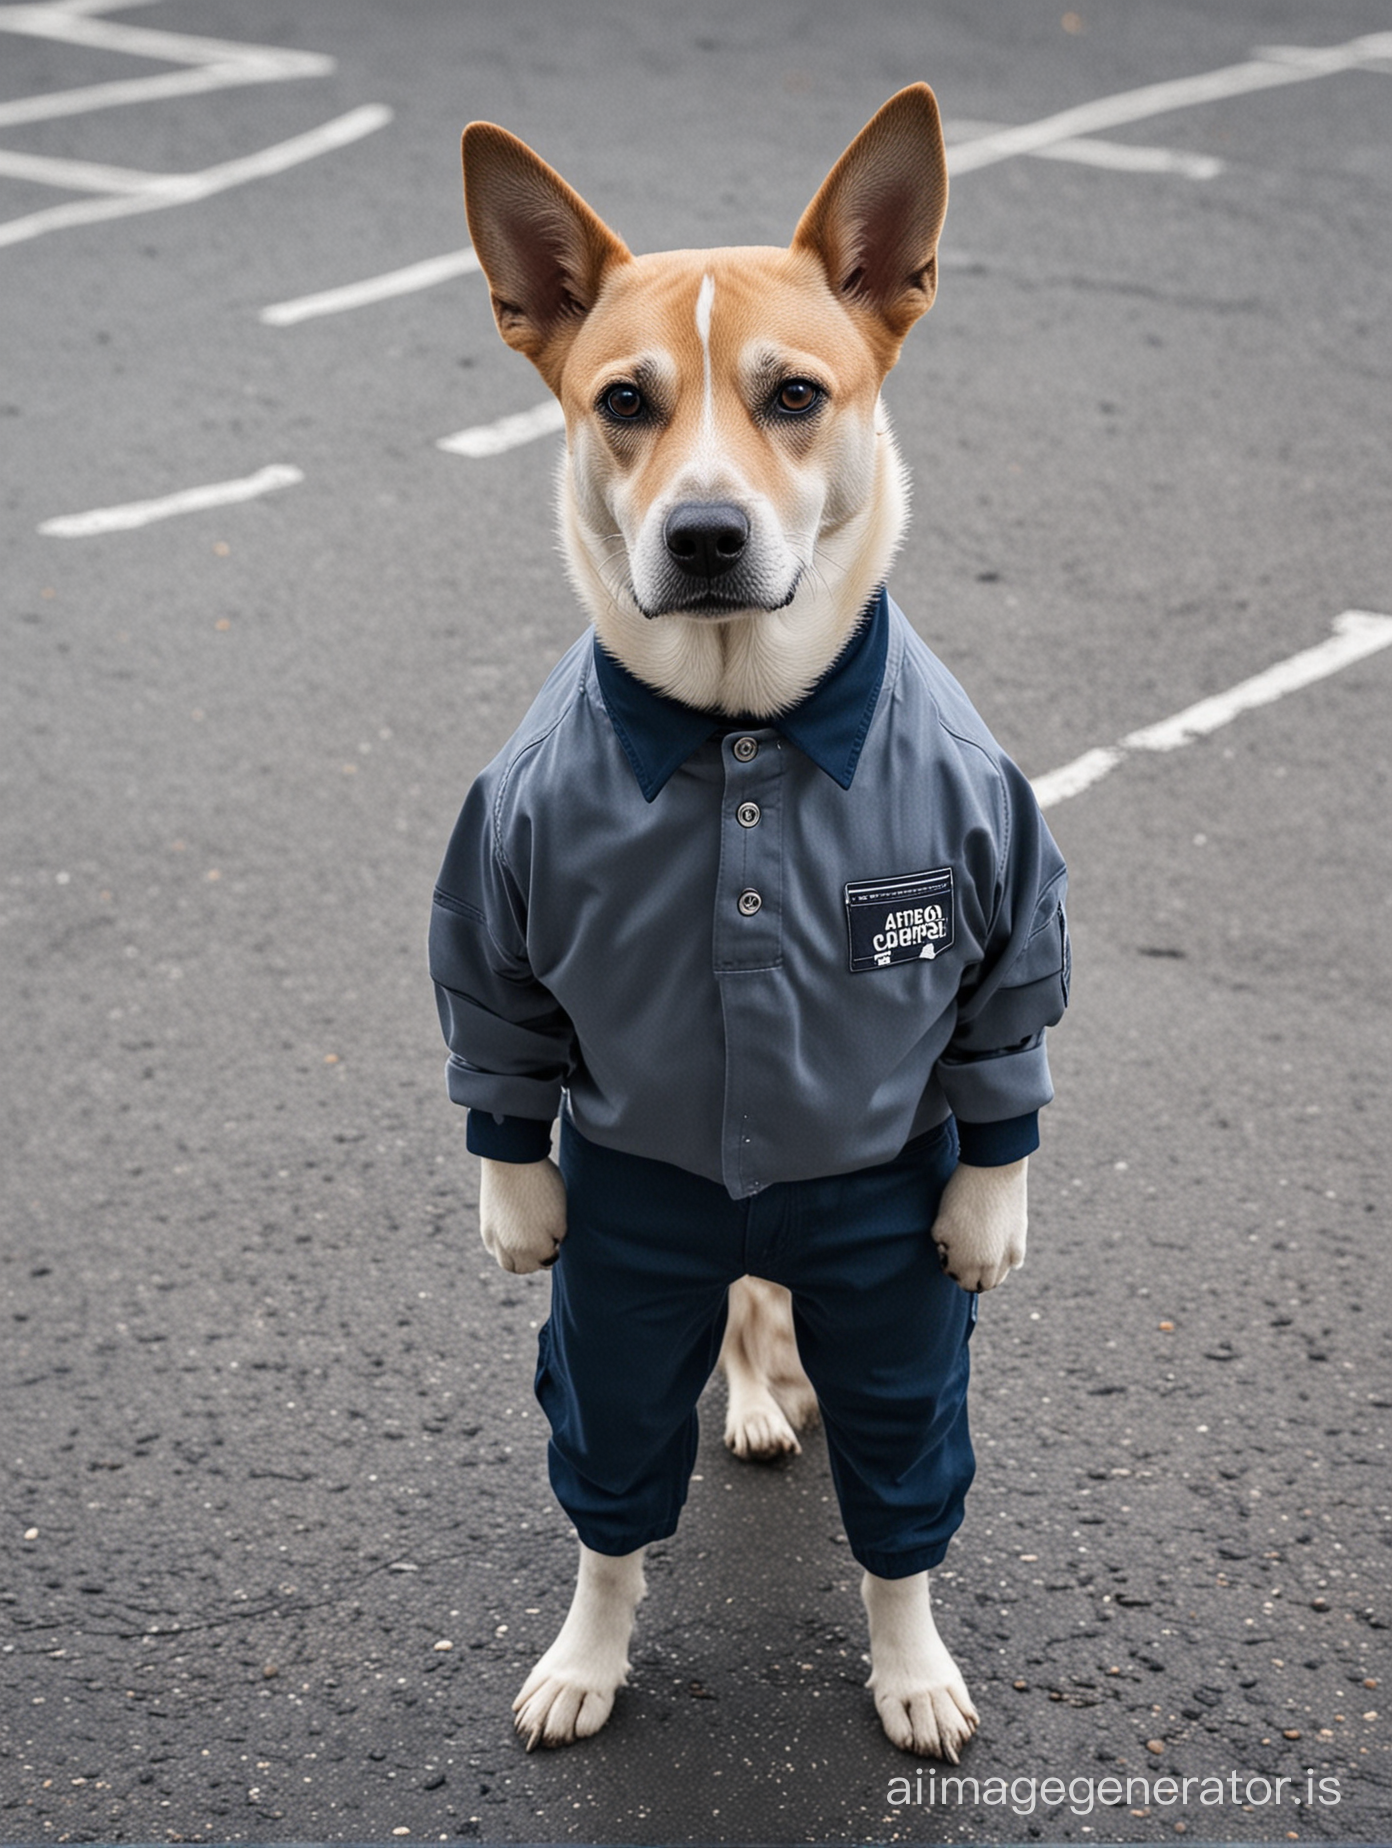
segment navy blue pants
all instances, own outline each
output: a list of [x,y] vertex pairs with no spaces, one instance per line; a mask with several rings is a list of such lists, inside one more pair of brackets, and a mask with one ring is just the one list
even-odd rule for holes
[[914,1141],[895,1161],[849,1175],[775,1186],[736,1202],[719,1185],[670,1165],[601,1148],[563,1121],[560,1160],[568,1191],[568,1231],[553,1271],[551,1316],[540,1332],[536,1393],[552,1427],[549,1460],[552,1487],[586,1547],[617,1556],[674,1533],[697,1452],[697,1400],[716,1363],[725,1327],[727,1287],[747,1272],[789,1287],[801,1360],[818,1396],[846,1538],[858,1562],[880,1577],[904,1577],[939,1564],[960,1521],[975,1465],[967,1424],[968,1345],[977,1301],[943,1274],[930,1233],[942,1191],[957,1162],[957,1137],[952,1121]]

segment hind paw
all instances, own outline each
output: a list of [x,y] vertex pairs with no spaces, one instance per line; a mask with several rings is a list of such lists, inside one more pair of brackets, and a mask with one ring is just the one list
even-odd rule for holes
[[530,1753],[538,1746],[559,1747],[596,1734],[608,1720],[615,1701],[615,1687],[585,1687],[564,1674],[547,1674],[539,1663],[513,1703],[515,1729]]
[[961,1750],[977,1729],[980,1719],[962,1680],[954,1671],[946,1680],[914,1690],[885,1687],[875,1689],[875,1703],[886,1737],[900,1749],[958,1764]]
[[724,1440],[730,1450],[742,1460],[771,1461],[786,1455],[800,1454],[801,1447],[790,1421],[771,1395],[741,1404],[731,1404],[727,1415]]

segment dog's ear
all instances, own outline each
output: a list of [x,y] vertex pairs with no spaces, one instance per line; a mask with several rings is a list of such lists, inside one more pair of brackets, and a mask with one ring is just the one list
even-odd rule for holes
[[463,133],[464,200],[474,248],[489,284],[494,315],[503,339],[531,359],[553,390],[557,392],[565,358],[576,331],[597,298],[604,276],[613,265],[633,260],[626,246],[548,164],[516,137],[492,123],[474,122]]
[[932,305],[936,288],[936,248],[947,206],[947,167],[936,99],[927,84],[919,83],[899,91],[879,111],[844,152],[799,222],[791,247],[812,252],[820,259],[833,290],[852,308],[866,312],[889,339],[884,349],[890,365],[912,323]]

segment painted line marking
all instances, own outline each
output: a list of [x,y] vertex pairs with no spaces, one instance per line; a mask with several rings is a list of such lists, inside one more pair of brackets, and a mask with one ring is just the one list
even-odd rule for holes
[[1227,691],[1205,699],[1156,724],[1131,732],[1114,746],[1096,748],[1033,781],[1032,786],[1042,809],[1092,788],[1135,751],[1170,752],[1223,727],[1240,714],[1269,704],[1392,645],[1392,616],[1351,609],[1335,618],[1331,637],[1235,685]]
[[[112,22],[97,16],[131,0],[43,0],[29,5],[0,5],[0,31],[186,67],[175,71],[0,102],[0,127],[48,120],[105,108],[203,93],[230,87],[327,75],[337,62],[324,54],[198,36]],[[272,174],[372,133],[392,120],[392,112],[383,105],[365,105],[315,129],[252,155],[193,173],[164,175],[11,151],[0,151],[0,175],[86,193],[90,196],[0,223],[0,249],[53,231],[201,200],[230,187]]]
[[161,62],[197,65],[251,62],[293,76],[325,74],[334,68],[334,60],[321,54],[117,23],[99,17],[105,6],[79,11],[61,4],[37,4],[0,6],[0,30]]
[[290,73],[270,71],[242,62],[158,74],[143,78],[113,80],[71,90],[45,93],[0,104],[0,128],[95,112],[103,109],[164,100],[282,78]]
[[273,70],[246,59],[232,65],[202,65],[194,70],[163,70],[151,78],[114,78],[106,83],[88,83],[76,91],[47,91],[41,96],[18,96],[14,102],[0,103],[0,128],[12,128],[33,122],[52,122],[57,116],[90,115],[97,109],[121,109],[130,103],[162,103],[172,96],[204,96],[210,91],[230,91],[242,83],[274,83],[279,79],[312,76],[312,72]]
[[106,0],[86,13],[63,5],[0,6],[0,30],[188,67],[184,70],[131,79],[122,79],[0,102],[0,126],[25,124],[103,109],[253,83],[293,80],[332,73],[336,60],[322,54],[199,37],[110,23],[91,16],[105,8]]
[[151,172],[122,168],[110,165],[16,152],[0,149],[0,176],[77,192],[139,193],[148,189],[162,177]]
[[1277,48],[1261,52],[1250,61],[1190,77],[1165,81],[1078,105],[1031,123],[995,131],[956,148],[949,166],[953,177],[1000,161],[1103,130],[1247,93],[1340,72],[1392,56],[1392,32],[1370,35],[1327,48]]
[[1123,750],[1113,747],[1099,747],[1085,753],[1068,764],[1032,780],[1032,788],[1042,809],[1081,793],[1097,783],[1123,760],[1126,754]]
[[[1173,174],[1198,181],[1210,179],[1223,171],[1226,163],[1216,157],[1160,147],[1136,145],[1082,137],[1072,137],[1029,150],[1031,157],[1071,162],[1124,172]],[[977,143],[1004,131],[999,124],[971,121],[955,121],[944,126],[951,166],[956,146],[968,143]]]
[[492,423],[466,429],[452,436],[439,439],[437,447],[450,453],[476,458],[489,457],[564,429],[564,415],[558,400],[549,399],[529,410],[503,417]]
[[269,465],[250,477],[182,490],[158,498],[54,518],[39,525],[40,535],[77,538],[133,529],[173,516],[246,501],[275,490],[299,483],[305,478],[299,469],[289,465]]
[[342,312],[434,286],[462,275],[479,272],[481,266],[473,248],[467,247],[353,283],[344,285],[306,296],[270,305],[261,310],[259,318],[266,325],[289,326],[314,317]]
[[385,126],[393,118],[390,108],[369,103],[297,137],[197,172],[156,177],[146,189],[120,195],[76,200],[0,224],[0,247],[16,244],[52,230],[113,219],[196,202],[255,179],[271,176],[322,154],[347,145]]

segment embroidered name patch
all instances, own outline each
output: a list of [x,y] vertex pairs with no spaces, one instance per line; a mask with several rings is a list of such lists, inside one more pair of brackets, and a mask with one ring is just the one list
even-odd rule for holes
[[885,880],[852,882],[844,885],[851,973],[920,960],[934,960],[953,946],[954,936],[954,876],[950,867]]

